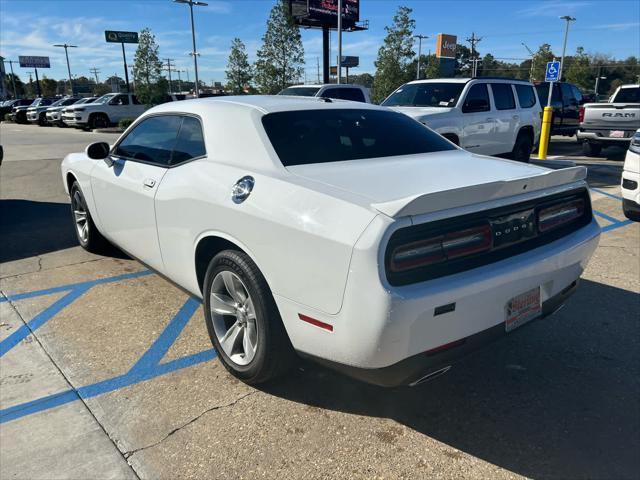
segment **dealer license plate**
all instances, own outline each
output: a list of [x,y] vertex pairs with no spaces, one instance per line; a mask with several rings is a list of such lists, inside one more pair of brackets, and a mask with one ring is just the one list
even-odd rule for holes
[[609,132],[609,137],[612,138],[624,138],[624,131],[617,130],[613,130]]
[[507,302],[505,310],[506,314],[505,323],[505,330],[508,332],[513,330],[538,317],[541,313],[540,287],[536,287],[513,298]]

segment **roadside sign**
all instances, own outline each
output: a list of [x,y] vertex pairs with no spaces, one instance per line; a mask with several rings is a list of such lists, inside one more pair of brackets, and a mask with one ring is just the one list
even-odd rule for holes
[[50,62],[49,57],[43,56],[19,56],[19,61],[20,67],[25,68],[50,68]]
[[105,31],[105,36],[106,42],[115,43],[139,43],[138,36],[138,32],[109,31]]
[[357,56],[342,56],[341,59],[341,66],[344,68],[351,68],[358,67],[359,65],[359,57]]
[[547,65],[545,75],[545,82],[557,82],[559,79],[560,62],[557,61],[547,62]]

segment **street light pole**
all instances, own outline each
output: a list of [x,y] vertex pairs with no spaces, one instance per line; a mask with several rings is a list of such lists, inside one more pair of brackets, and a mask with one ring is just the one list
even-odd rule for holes
[[64,48],[68,70],[71,94],[73,97],[74,93],[74,90],[71,72],[70,70],[70,66],[68,54],[68,48],[76,48],[78,47],[74,45],[70,45],[65,43],[66,44],[56,44],[52,46],[57,47]]
[[342,0],[338,0],[337,22],[338,44],[337,72],[337,84],[341,84],[342,74],[342,12]]
[[14,99],[17,99],[17,92],[15,82],[15,73],[14,75],[12,64],[16,62],[12,60],[4,60],[4,63],[9,63],[12,77],[12,83],[14,95]]
[[428,39],[429,37],[428,36],[419,34],[420,35],[415,35],[414,38],[418,38],[419,40],[418,58],[417,61],[417,70],[416,79],[419,80],[420,78],[421,58],[421,43],[423,39]]
[[562,81],[562,77],[564,62],[565,55],[569,28],[571,22],[576,20],[576,18],[567,15],[559,18],[566,21],[566,25],[564,38],[562,54],[559,73],[558,78],[559,81]]
[[198,54],[196,48],[195,34],[195,30],[193,12],[193,6],[207,6],[208,4],[204,2],[193,0],[172,0],[176,3],[181,3],[188,4],[190,9],[190,15],[192,34],[192,49],[193,47],[192,55],[194,60],[195,80],[195,94],[197,99],[199,96],[199,84],[198,71],[197,58]]

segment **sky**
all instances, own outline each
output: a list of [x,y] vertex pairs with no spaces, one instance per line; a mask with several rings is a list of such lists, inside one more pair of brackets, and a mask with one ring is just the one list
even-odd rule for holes
[[[551,0],[547,1],[499,0],[488,1],[476,0],[361,0],[361,20],[369,20],[369,31],[343,34],[343,55],[360,55],[360,68],[350,70],[354,73],[375,72],[374,62],[385,35],[384,27],[390,25],[395,11],[402,5],[412,8],[416,26],[415,33],[430,36],[422,45],[424,54],[435,48],[436,33],[457,34],[459,44],[473,32],[482,39],[477,47],[481,54],[490,52],[500,60],[520,62],[529,55],[522,42],[535,51],[540,44],[549,43],[558,55],[561,51],[565,24],[558,16],[570,15],[578,19],[571,26],[567,48],[568,54],[581,45],[587,52],[608,54],[619,59],[640,55],[640,2],[636,0]],[[17,61],[19,55],[50,56],[51,68],[42,72],[50,78],[67,78],[64,49],[51,47],[58,42],[78,45],[69,52],[72,75],[92,76],[89,68],[98,67],[101,80],[115,74],[123,77],[121,45],[105,43],[104,30],[138,31],[148,26],[156,36],[162,58],[169,58],[193,80],[193,63],[188,54],[191,50],[191,35],[188,7],[168,0],[0,0],[0,56]],[[194,7],[200,78],[206,82],[225,81],[224,72],[232,39],[238,36],[245,44],[252,62],[260,45],[270,10],[276,0],[208,0],[209,7]],[[302,32],[306,63],[306,81],[311,84],[317,80],[317,62],[322,53],[321,31],[309,29]],[[337,58],[337,40],[334,32],[331,37],[332,58]],[[126,45],[127,59],[132,63],[136,45]],[[14,65],[15,73],[25,80],[28,69]]]

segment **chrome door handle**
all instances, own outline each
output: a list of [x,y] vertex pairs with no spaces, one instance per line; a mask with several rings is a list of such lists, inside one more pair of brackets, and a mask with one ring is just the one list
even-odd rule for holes
[[144,180],[144,186],[147,187],[152,188],[155,186],[156,182],[154,179],[148,178]]
[[493,118],[489,117],[491,118],[486,118],[486,121],[492,121],[495,119]]
[[519,115],[513,115],[513,116],[512,118],[516,120],[520,119],[519,118]]

